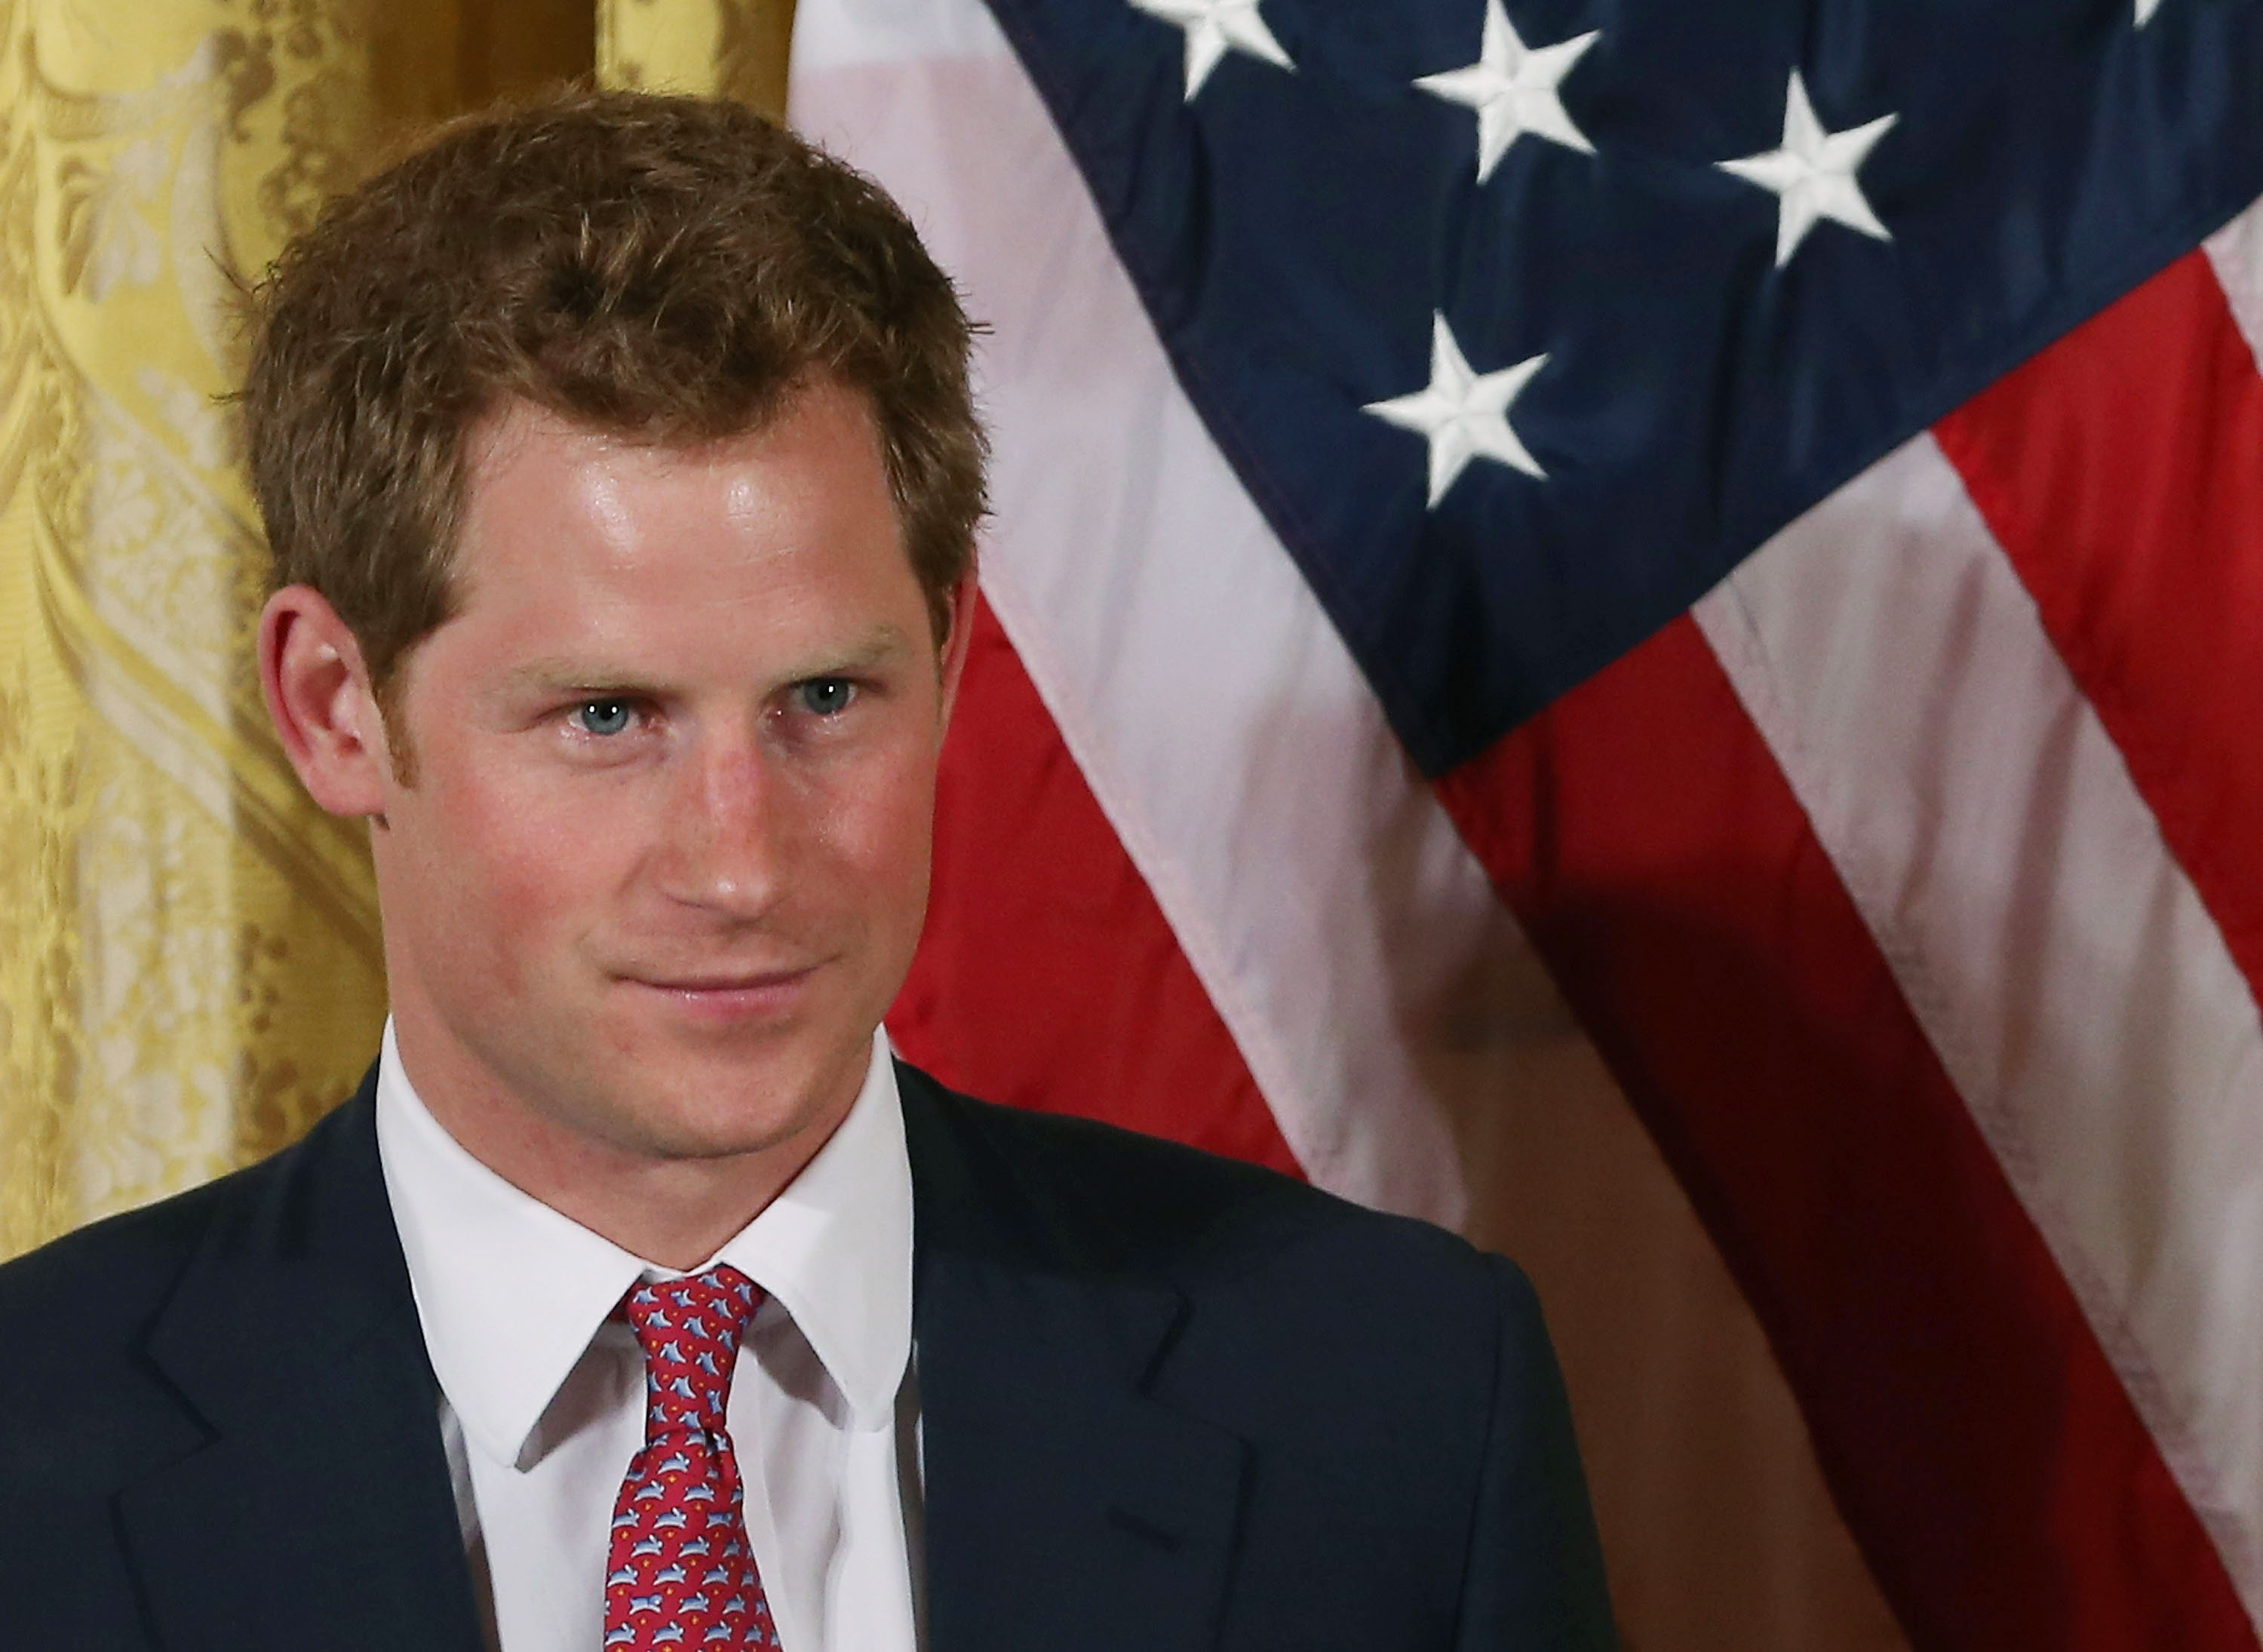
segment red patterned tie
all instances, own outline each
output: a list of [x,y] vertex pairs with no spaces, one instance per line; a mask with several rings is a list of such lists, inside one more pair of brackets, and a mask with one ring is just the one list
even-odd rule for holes
[[616,1503],[606,1582],[605,1648],[777,1648],[779,1644],[745,1529],[741,1479],[726,1424],[727,1402],[742,1330],[761,1298],[751,1280],[726,1264],[699,1275],[641,1286],[623,1304],[647,1359],[646,1443],[631,1464]]

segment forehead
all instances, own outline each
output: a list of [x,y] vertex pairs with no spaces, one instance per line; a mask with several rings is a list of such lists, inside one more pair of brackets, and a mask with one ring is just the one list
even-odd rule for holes
[[910,564],[866,398],[827,380],[803,388],[758,429],[697,446],[655,444],[595,429],[525,402],[509,404],[482,424],[467,450],[466,492],[452,581],[453,616],[432,639],[441,654],[477,674],[525,658],[595,654],[635,662],[645,675],[659,669],[739,671],[836,647],[850,631],[924,631],[926,598]]
[[580,423],[524,400],[510,400],[477,424],[466,442],[465,485],[454,571],[459,585],[475,586],[502,562],[525,559],[546,564],[634,556],[646,564],[686,552],[685,561],[720,562],[756,549],[859,547],[884,539],[902,551],[902,537],[868,396],[827,377],[794,389],[767,421],[744,432],[694,445],[659,443]]
[[568,470],[587,473],[600,468],[648,487],[672,481],[681,487],[704,473],[727,471],[757,476],[773,487],[821,470],[837,484],[848,470],[863,470],[886,487],[886,467],[871,396],[829,374],[818,373],[789,388],[761,421],[730,435],[690,442],[665,440],[580,419],[522,397],[506,396],[476,419],[465,436],[463,514],[475,520],[511,475],[531,469],[553,476]]

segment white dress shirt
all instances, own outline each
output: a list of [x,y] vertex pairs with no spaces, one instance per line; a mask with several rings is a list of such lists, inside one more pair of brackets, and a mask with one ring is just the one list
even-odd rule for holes
[[[468,1556],[501,1652],[601,1652],[611,1519],[616,1496],[643,1432],[642,1357],[629,1326],[608,1315],[633,1284],[676,1274],[637,1257],[514,1187],[472,1156],[431,1117],[408,1083],[387,1022],[375,1098],[380,1159],[428,1349],[441,1389],[440,1414]],[[784,1652],[917,1652],[920,1483],[916,1397],[911,1374],[912,1187],[896,1085],[885,1034],[876,1032],[869,1073],[849,1115],[796,1180],[708,1262],[729,1262],[768,1293],[743,1340],[727,1410],[744,1488],[749,1538]]]

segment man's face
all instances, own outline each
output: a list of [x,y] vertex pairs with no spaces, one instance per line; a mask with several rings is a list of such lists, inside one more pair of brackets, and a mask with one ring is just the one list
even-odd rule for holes
[[516,405],[476,435],[457,567],[459,610],[414,650],[403,670],[398,724],[414,749],[413,785],[387,784],[383,825],[373,834],[396,1025],[411,1076],[486,1122],[651,1158],[707,1157],[758,1150],[828,1131],[855,1097],[877,1025],[909,966],[927,900],[934,784],[950,685],[904,547],[865,401],[821,380],[761,431],[692,451],[635,445]]

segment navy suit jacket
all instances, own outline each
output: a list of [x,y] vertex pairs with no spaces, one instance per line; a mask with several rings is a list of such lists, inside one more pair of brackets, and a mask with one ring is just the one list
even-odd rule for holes
[[[1099,1126],[986,1106],[899,1068],[915,1191],[915,1336],[924,1431],[926,1597],[930,1652],[1190,1652],[1606,1648],[1613,1642],[1599,1557],[1558,1375],[1529,1286],[1514,1267],[1428,1226],[1370,1214],[1275,1175]],[[179,1652],[479,1652],[480,1628],[437,1420],[437,1395],[379,1169],[372,1082],[296,1147],[213,1185],[87,1228],[0,1269],[0,1641],[9,1646]]]

